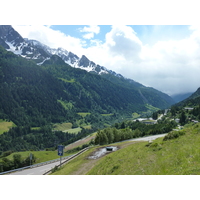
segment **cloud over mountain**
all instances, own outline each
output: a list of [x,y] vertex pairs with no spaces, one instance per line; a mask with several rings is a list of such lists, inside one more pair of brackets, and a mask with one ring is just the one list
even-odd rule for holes
[[[169,94],[172,94],[188,92],[193,92],[199,87],[200,83],[198,75],[200,72],[200,58],[199,54],[200,50],[200,26],[189,26],[187,33],[183,36],[179,37],[180,31],[173,35],[173,30],[168,30],[170,37],[168,38],[163,36],[156,40],[157,35],[149,34],[149,43],[148,40],[148,31],[145,32],[146,43],[143,43],[141,34],[137,33],[132,26],[120,25],[113,25],[104,35],[104,39],[97,39],[97,37],[102,31],[99,26],[86,26],[79,30],[82,34],[82,37],[77,37],[65,34],[63,32],[54,30],[47,26],[13,26],[22,36],[38,40],[51,47],[62,47],[77,54],[78,56],[85,55],[91,60],[98,64],[139,82],[147,86],[150,86]],[[160,35],[164,26],[156,26],[154,32],[158,31]],[[88,40],[90,41],[90,45],[88,45]]]

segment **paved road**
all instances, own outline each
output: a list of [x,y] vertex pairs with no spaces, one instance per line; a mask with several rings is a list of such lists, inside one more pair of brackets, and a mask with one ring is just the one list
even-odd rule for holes
[[150,136],[139,138],[128,140],[131,141],[151,141],[161,137],[163,137],[167,134],[165,133],[166,134],[162,134]]
[[[29,169],[24,170],[22,171],[18,171],[7,175],[42,175],[46,172],[55,167],[55,166],[60,164],[60,161],[59,161],[45,165]],[[149,141],[156,140],[154,139],[161,137],[163,137],[167,134],[159,134],[161,135],[156,135],[144,137],[141,138],[131,139],[128,141]],[[66,160],[62,160],[63,163]]]
[[[59,161],[45,165],[41,166],[28,169],[22,170],[23,171],[18,171],[13,173],[7,174],[10,175],[42,175],[46,172],[55,167],[55,166],[60,164],[60,161]],[[66,160],[61,161],[63,162]]]

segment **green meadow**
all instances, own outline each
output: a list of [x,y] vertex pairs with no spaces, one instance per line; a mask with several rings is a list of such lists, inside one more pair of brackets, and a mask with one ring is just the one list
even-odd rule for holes
[[[35,164],[48,161],[51,160],[57,159],[61,157],[59,156],[58,155],[57,150],[53,151],[29,151],[19,152],[15,152],[6,157],[7,158],[11,160],[13,160],[13,155],[16,154],[20,154],[22,160],[28,157],[29,155],[30,157],[30,153],[34,154],[34,155],[36,158],[36,162],[33,164]],[[63,157],[64,156],[67,156],[71,154],[64,153]],[[1,162],[1,158],[0,160]]]
[[64,131],[72,128],[72,123],[57,123],[59,124],[55,124],[53,130],[62,131]]
[[86,112],[81,112],[77,113],[77,114],[83,117],[87,116],[85,115],[90,115],[92,113]]
[[14,126],[16,125],[12,122],[8,122],[4,120],[0,119],[0,134],[1,134],[9,130],[9,128],[13,127]]
[[53,174],[77,174],[100,175],[200,175],[200,150],[199,146],[200,142],[200,123],[196,124],[192,124],[185,126],[183,130],[185,134],[179,134],[179,135],[174,132],[170,135],[174,135],[174,137],[168,137],[167,141],[162,138],[155,139],[152,143],[146,142],[125,142],[116,144],[120,149],[96,160],[87,159],[91,153],[95,151],[97,147],[92,148],[83,154],[67,164]]

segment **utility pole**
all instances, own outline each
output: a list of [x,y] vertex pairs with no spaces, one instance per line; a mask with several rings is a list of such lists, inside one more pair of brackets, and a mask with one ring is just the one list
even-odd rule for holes
[[30,164],[31,166],[32,157],[32,153],[30,153]]

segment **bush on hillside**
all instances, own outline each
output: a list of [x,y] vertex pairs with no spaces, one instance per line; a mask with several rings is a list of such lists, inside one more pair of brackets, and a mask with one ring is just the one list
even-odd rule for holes
[[180,136],[185,135],[185,132],[183,131],[175,131],[168,133],[163,139],[163,141],[174,139],[178,138]]

